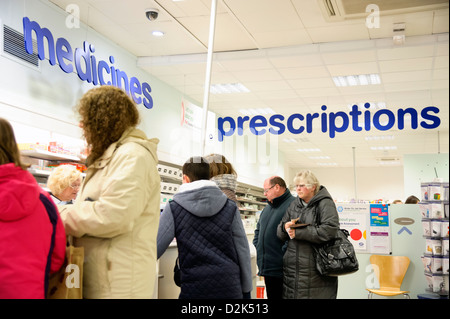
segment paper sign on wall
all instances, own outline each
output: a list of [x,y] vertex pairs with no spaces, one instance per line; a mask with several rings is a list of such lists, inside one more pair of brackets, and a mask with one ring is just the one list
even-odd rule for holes
[[356,251],[362,252],[367,250],[367,230],[367,216],[369,212],[369,206],[366,204],[341,204],[337,204],[337,208],[339,216],[340,227],[347,230],[350,234],[349,239],[352,243]]
[[371,204],[370,207],[370,249],[371,253],[380,254],[387,254],[391,253],[391,248],[389,216],[388,204]]

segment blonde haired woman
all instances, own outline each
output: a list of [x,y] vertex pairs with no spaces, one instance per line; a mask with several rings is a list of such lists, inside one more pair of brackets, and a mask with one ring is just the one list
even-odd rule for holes
[[[337,277],[321,276],[316,269],[313,251],[313,245],[328,241],[334,238],[339,228],[339,218],[334,201],[325,187],[321,185],[313,173],[308,170],[303,170],[297,174],[294,180],[298,196],[289,206],[277,230],[278,237],[282,240],[289,240],[287,250],[283,259],[283,298],[288,299],[335,299],[337,295]],[[298,224],[308,224],[301,228],[291,228],[294,224],[293,220],[298,218]]]
[[47,183],[47,187],[50,189],[52,198],[56,204],[61,205],[66,204],[70,204],[76,197],[82,181],[81,172],[77,170],[74,166],[70,165],[60,165],[53,170],[48,179]]

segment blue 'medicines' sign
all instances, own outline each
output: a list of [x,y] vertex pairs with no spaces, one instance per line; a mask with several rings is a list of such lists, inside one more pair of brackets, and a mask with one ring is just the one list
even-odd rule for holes
[[97,85],[112,85],[122,88],[131,96],[135,103],[142,104],[148,109],[153,108],[153,100],[150,94],[152,89],[149,84],[145,82],[141,83],[136,77],[129,78],[125,72],[118,69],[113,66],[115,60],[113,56],[110,56],[109,63],[103,60],[97,61],[94,54],[95,50],[94,46],[85,41],[82,48],[76,48],[74,52],[69,42],[64,38],[58,38],[55,43],[52,33],[46,28],[41,28],[37,22],[31,20],[27,17],[23,17],[23,25],[25,44],[25,48],[28,54],[33,54],[32,32],[34,31],[36,35],[37,41],[38,56],[41,61],[45,59],[44,37],[47,39],[49,55],[48,59],[51,65],[55,65],[57,60],[61,69],[66,73],[72,73],[74,70],[74,65],[79,78],[83,81]]

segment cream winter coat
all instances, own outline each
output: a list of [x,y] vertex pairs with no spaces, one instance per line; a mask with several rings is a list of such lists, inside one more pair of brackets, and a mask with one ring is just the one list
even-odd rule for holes
[[67,233],[74,236],[74,245],[84,247],[85,253],[83,284],[84,298],[153,298],[156,277],[156,263],[157,259],[156,240],[158,230],[160,210],[160,179],[157,169],[157,139],[148,140],[143,132],[137,129],[128,129],[117,142],[112,144],[101,157],[88,167],[85,180],[74,204],[59,207]]

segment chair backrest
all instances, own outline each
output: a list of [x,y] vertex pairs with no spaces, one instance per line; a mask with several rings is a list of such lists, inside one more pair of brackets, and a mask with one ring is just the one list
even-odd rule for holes
[[405,256],[393,256],[375,255],[371,255],[370,258],[370,263],[373,265],[374,271],[379,281],[380,288],[391,288],[400,289],[402,283],[410,263],[410,259]]

